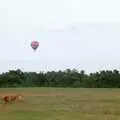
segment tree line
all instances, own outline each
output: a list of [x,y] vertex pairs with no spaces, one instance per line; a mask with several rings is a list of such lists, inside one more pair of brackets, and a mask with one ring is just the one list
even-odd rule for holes
[[120,75],[119,71],[115,69],[113,70],[103,70],[98,72],[87,74],[86,74],[84,70],[78,71],[75,69],[67,69],[63,71],[59,70],[60,71],[56,71],[40,72],[39,73],[33,72],[23,72],[19,69],[17,70],[9,70],[8,72],[2,73],[0,75],[0,87],[66,87],[83,88],[119,88],[120,86]]

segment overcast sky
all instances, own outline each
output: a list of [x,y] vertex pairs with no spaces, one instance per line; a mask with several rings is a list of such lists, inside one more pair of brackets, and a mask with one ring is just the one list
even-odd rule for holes
[[[70,68],[76,68],[80,70],[83,69],[87,72],[93,72],[105,69],[120,69],[120,58],[119,54],[120,48],[120,2],[119,0],[1,0],[0,3],[0,58],[0,72],[5,72],[11,69],[20,69],[24,71],[31,71],[52,70],[56,70]],[[35,40],[40,41],[40,46],[35,53],[30,46],[30,41]]]

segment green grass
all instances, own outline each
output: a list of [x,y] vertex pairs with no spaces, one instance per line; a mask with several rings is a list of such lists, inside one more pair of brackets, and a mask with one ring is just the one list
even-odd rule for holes
[[16,89],[12,88],[10,89],[4,88],[6,89],[1,88],[3,89],[0,89],[0,95],[11,93],[20,93],[24,95],[25,99],[24,103],[14,104],[10,104],[5,107],[4,108],[1,104],[0,107],[0,120],[120,120],[120,89],[92,89],[64,88],[22,88]]

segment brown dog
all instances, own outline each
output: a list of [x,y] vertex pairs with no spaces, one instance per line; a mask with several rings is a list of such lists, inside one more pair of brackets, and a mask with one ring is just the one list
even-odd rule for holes
[[12,103],[10,102],[15,103],[16,101],[20,102],[23,102],[24,101],[24,97],[19,94],[17,95],[8,95],[1,97],[1,99],[3,103],[3,104]]

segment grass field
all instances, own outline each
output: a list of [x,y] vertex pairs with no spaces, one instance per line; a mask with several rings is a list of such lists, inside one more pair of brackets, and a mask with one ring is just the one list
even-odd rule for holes
[[9,89],[5,88],[7,89],[0,89],[0,95],[13,94],[20,93],[24,95],[25,99],[24,103],[14,104],[10,104],[5,107],[3,107],[0,103],[0,120],[120,120],[120,89],[91,89],[61,88],[29,88]]

